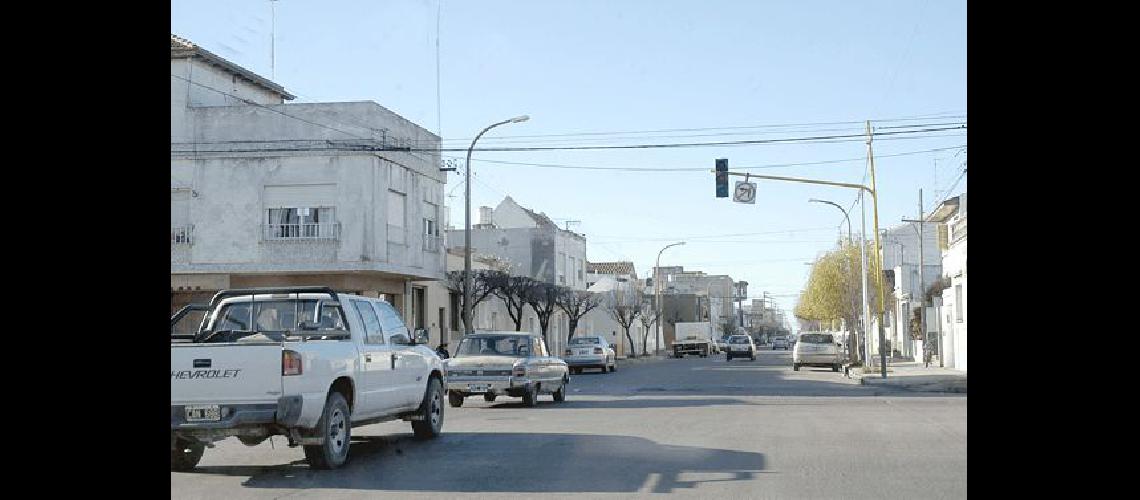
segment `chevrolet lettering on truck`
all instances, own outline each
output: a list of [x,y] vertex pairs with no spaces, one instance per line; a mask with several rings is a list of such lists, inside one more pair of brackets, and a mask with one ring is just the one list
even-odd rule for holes
[[399,419],[410,421],[416,438],[433,438],[442,431],[446,379],[441,360],[421,336],[412,336],[394,308],[381,299],[338,293],[326,287],[290,287],[225,290],[216,294],[207,306],[187,306],[206,311],[195,333],[176,333],[175,324],[186,317],[185,309],[171,318],[171,470],[192,470],[212,443],[232,436],[252,447],[275,435],[285,436],[290,447],[302,446],[307,462],[315,469],[337,468],[348,461],[352,427]]

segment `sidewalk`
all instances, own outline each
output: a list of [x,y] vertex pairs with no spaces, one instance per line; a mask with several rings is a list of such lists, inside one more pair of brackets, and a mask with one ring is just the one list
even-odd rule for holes
[[863,373],[861,368],[851,368],[851,378],[859,378],[861,385],[885,386],[919,392],[936,392],[967,393],[967,373],[935,366],[927,368],[920,362],[906,361],[895,361],[888,366],[887,378],[883,379],[878,369],[868,373]]

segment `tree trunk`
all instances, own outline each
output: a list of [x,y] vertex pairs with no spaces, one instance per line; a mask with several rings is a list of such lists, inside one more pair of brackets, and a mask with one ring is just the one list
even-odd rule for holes
[[631,357],[636,357],[636,347],[633,339],[629,331],[629,327],[623,327],[626,337],[630,344],[631,352]]
[[573,338],[578,323],[578,319],[571,317],[569,320],[569,331],[568,335],[567,340],[568,341]]

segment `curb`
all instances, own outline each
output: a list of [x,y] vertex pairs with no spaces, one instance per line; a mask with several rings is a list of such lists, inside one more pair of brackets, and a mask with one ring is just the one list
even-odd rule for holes
[[[915,392],[968,393],[965,381],[952,380],[932,382],[914,382],[908,383],[904,380],[897,378],[884,381],[877,375],[860,376],[860,384],[868,386],[890,387]],[[879,380],[880,382],[872,380]]]

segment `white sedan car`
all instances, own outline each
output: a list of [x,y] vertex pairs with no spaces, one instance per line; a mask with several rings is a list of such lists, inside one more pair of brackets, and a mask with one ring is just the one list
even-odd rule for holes
[[743,358],[745,357],[750,358],[753,362],[756,358],[756,347],[751,337],[747,335],[733,335],[728,340],[728,349],[726,352],[726,361],[730,361],[735,357]]
[[499,396],[521,397],[526,407],[536,406],[538,394],[552,394],[555,402],[563,402],[566,396],[566,386],[570,380],[566,363],[548,353],[543,339],[539,335],[524,332],[477,331],[463,338],[454,356],[446,361],[448,400],[451,407],[461,407],[465,397],[482,394],[486,402],[493,402]]
[[599,368],[603,372],[616,372],[616,353],[614,349],[603,336],[587,336],[576,336],[568,342],[562,358],[573,374],[579,374],[584,368]]

